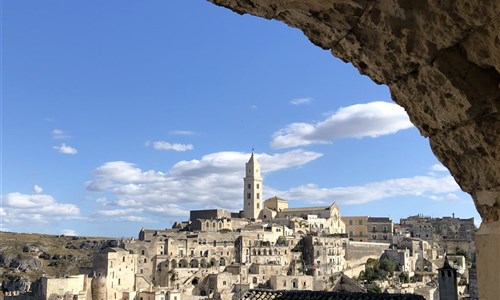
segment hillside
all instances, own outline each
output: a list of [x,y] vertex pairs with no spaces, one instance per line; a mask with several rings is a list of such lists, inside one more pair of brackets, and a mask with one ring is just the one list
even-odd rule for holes
[[31,283],[39,278],[43,275],[57,277],[79,274],[81,268],[88,270],[92,264],[92,258],[93,254],[103,248],[110,247],[116,247],[120,245],[120,241],[115,239],[92,237],[75,237],[69,236],[0,232],[0,279],[2,291],[22,291],[27,289]]

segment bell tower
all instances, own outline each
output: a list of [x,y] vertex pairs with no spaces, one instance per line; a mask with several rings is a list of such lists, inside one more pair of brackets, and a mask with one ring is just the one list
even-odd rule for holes
[[441,300],[458,300],[457,277],[457,270],[449,265],[448,256],[445,256],[445,260],[444,264],[442,268],[438,269],[438,276],[439,298]]
[[254,218],[254,219],[258,218],[260,213],[262,209],[262,181],[260,164],[256,159],[252,149],[252,154],[249,160],[246,164],[244,181],[243,198],[243,217],[250,219]]

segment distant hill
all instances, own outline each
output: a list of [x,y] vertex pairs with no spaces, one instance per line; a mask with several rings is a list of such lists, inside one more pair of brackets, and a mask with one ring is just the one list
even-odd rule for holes
[[80,269],[90,269],[92,265],[92,255],[102,249],[108,247],[120,247],[121,241],[116,239],[95,237],[78,237],[59,235],[32,234],[20,233],[0,232],[0,279],[2,291],[12,291],[16,290],[21,291],[28,289],[31,283],[44,275],[54,277],[63,277],[67,275],[75,275],[80,273]]

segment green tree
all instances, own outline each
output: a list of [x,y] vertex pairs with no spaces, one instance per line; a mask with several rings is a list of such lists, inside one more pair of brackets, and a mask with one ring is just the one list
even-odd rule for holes
[[396,271],[396,264],[393,260],[387,259],[382,259],[380,262],[380,268],[383,270],[387,271],[392,277],[394,274],[395,269]]
[[466,251],[461,249],[457,249],[456,254],[456,255],[460,255],[465,257],[466,260],[469,260],[469,255]]
[[381,293],[382,291],[381,287],[374,283],[371,287],[368,288],[368,292],[377,293]]
[[380,264],[379,260],[371,258],[369,258],[366,262],[366,267],[370,267],[374,269],[378,269],[380,268]]
[[410,279],[408,273],[404,272],[400,273],[399,276],[400,282],[405,283],[409,283],[410,281]]

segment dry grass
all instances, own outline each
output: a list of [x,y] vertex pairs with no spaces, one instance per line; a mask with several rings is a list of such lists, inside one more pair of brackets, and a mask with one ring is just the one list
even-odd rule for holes
[[[93,254],[99,249],[81,249],[82,243],[97,243],[113,239],[96,237],[83,237],[57,236],[53,235],[0,232],[0,255],[19,261],[27,261],[35,258],[41,262],[41,267],[35,270],[28,270],[24,272],[12,267],[0,267],[0,281],[9,276],[28,278],[33,281],[44,275],[58,277],[79,274],[80,268],[90,268]],[[23,252],[24,246],[32,246],[37,251],[29,252]]]

